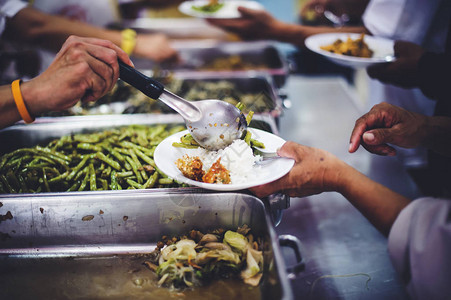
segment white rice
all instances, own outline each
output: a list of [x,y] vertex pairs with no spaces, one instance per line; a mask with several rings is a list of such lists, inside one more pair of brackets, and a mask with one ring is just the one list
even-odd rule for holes
[[262,158],[259,156],[254,156],[251,148],[247,143],[240,139],[237,139],[230,145],[224,149],[216,151],[209,151],[203,148],[198,148],[190,151],[189,155],[192,157],[198,156],[201,161],[202,161],[204,170],[207,171],[211,166],[214,163],[221,157],[221,161],[220,162],[230,173],[231,184],[240,184],[249,181],[253,181],[262,175],[261,167],[254,164]]

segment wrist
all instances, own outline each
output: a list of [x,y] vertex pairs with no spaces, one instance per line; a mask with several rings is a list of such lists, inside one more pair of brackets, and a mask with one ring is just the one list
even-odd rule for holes
[[21,85],[21,90],[24,101],[25,102],[29,112],[31,116],[37,116],[46,111],[43,104],[45,104],[45,99],[40,98],[40,94],[39,89],[34,88],[33,80],[25,82],[24,81]]
[[26,99],[23,94],[23,85],[21,80],[19,79],[18,79],[13,81],[11,85],[11,89],[16,108],[21,118],[22,119],[27,123],[32,123],[35,119],[32,113],[31,112],[30,106],[25,99]]
[[303,26],[292,24],[285,23],[278,21],[274,26],[273,34],[274,38],[282,42],[289,43],[293,44],[300,47],[304,47],[304,43],[306,36]]
[[342,161],[338,161],[337,163],[328,170],[329,174],[326,178],[328,178],[326,182],[327,187],[329,187],[328,191],[334,191],[339,193],[343,195],[347,195],[348,191],[353,184],[353,179],[358,171],[353,168]]

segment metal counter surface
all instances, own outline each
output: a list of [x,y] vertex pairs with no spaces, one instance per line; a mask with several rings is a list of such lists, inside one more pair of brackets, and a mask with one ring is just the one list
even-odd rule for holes
[[[299,238],[302,244],[302,253],[305,260],[305,270],[290,278],[296,299],[409,299],[391,263],[387,248],[387,239],[374,228],[345,198],[337,193],[323,193],[319,195],[302,198],[291,198],[291,208],[284,211],[282,220],[276,229],[277,235],[290,234]],[[349,88],[344,80],[338,77],[314,77],[290,76],[285,88],[292,105],[284,114],[280,120],[280,132],[284,139],[327,150],[373,179],[410,198],[420,197],[418,189],[395,157],[378,157],[367,152],[362,148],[352,155],[348,153],[349,139],[355,120],[368,110],[359,108]],[[285,249],[284,254],[288,265],[293,254]],[[332,278],[328,275],[341,275]]]

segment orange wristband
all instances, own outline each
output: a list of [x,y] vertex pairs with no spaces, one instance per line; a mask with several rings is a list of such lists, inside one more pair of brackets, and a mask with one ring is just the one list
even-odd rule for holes
[[20,86],[21,81],[22,80],[18,79],[14,81],[13,81],[11,86],[13,97],[19,113],[22,118],[27,124],[32,123],[35,119],[31,117],[28,111],[24,101],[21,93]]

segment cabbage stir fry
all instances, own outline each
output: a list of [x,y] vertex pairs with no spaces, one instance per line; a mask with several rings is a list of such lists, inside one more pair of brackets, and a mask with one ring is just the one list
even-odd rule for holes
[[147,266],[155,271],[159,279],[159,285],[177,289],[189,287],[199,286],[215,278],[228,278],[238,276],[247,284],[254,286],[258,285],[262,276],[263,266],[262,243],[260,239],[254,240],[253,235],[249,233],[250,228],[245,225],[236,231],[216,230],[210,233],[204,234],[198,231],[192,230],[187,237],[167,239],[167,237],[163,237],[163,241],[159,242],[153,254],[153,262],[145,261]]

